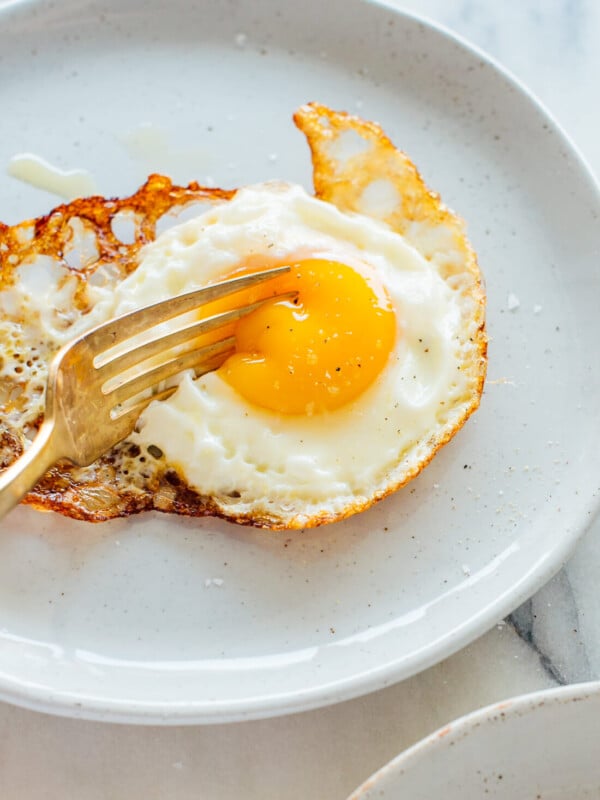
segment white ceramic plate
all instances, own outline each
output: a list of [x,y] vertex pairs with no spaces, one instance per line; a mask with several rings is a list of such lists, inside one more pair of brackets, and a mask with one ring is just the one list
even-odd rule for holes
[[[600,338],[598,307],[598,192],[581,161],[555,125],[523,89],[482,56],[444,32],[384,6],[351,0],[234,3],[97,0],[0,4],[0,169],[17,153],[30,150],[59,165],[90,169],[104,195],[130,194],[151,170],[169,170],[177,181],[209,180],[228,187],[278,177],[310,184],[309,150],[289,118],[299,104],[314,99],[379,120],[394,140],[412,156],[431,185],[466,218],[487,279],[489,297],[490,371],[481,411],[410,487],[353,520],[307,533],[267,534],[212,521],[187,521],[153,514],[96,527],[19,509],[2,523],[0,542],[0,698],[57,713],[142,722],[208,722],[266,716],[323,705],[363,693],[416,673],[468,643],[526,598],[560,567],[593,512],[599,439],[597,342]],[[0,218],[10,222],[48,210],[57,200],[11,178],[1,177]],[[510,293],[519,298],[519,308],[508,311]]]
[[436,732],[400,755],[366,781],[348,800],[401,800],[429,800],[442,797],[446,800],[544,800],[594,800],[600,797],[600,760],[598,756],[598,728],[600,716],[600,683],[594,682],[526,695],[491,706],[461,718]]

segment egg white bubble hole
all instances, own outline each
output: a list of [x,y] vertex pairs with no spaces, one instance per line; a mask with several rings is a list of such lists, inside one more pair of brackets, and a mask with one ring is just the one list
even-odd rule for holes
[[[41,329],[46,335],[46,355],[88,327],[131,310],[225,277],[249,257],[268,264],[316,256],[369,267],[390,293],[397,312],[397,343],[380,378],[343,411],[307,418],[275,415],[256,408],[251,410],[216,373],[192,383],[192,373],[182,376],[180,388],[169,402],[151,404],[130,439],[138,449],[158,448],[192,487],[245,516],[257,505],[296,514],[296,525],[308,523],[315,510],[338,514],[349,504],[365,505],[385,491],[387,478],[401,463],[408,472],[427,457],[427,452],[435,443],[435,431],[460,420],[467,383],[464,375],[452,371],[468,348],[468,334],[461,330],[465,320],[457,304],[461,277],[443,282],[432,264],[385,225],[374,219],[341,213],[336,207],[310,197],[301,188],[274,182],[243,189],[226,203],[191,203],[158,220],[163,232],[140,252],[138,268],[123,280],[102,265],[86,286],[88,306],[79,314],[72,299],[79,284],[72,270],[91,264],[99,257],[90,231],[77,216],[73,221],[64,264],[43,257],[20,267],[14,287],[2,297],[5,313],[15,292],[11,335],[20,351],[30,350]],[[122,235],[125,248],[140,224],[135,214],[123,213],[112,218],[112,233]],[[31,401],[24,432],[43,410],[43,393]],[[424,246],[440,257],[444,240],[438,235]],[[44,364],[26,365],[37,382],[45,380]],[[134,462],[120,463],[125,475],[134,480],[140,466]],[[23,327],[23,317],[35,324]],[[456,259],[449,246],[447,259]],[[8,313],[4,324],[12,324]]]
[[397,311],[397,348],[379,379],[357,401],[333,413],[310,417],[279,415],[248,407],[217,374],[210,374],[196,382],[184,377],[176,394],[167,402],[153,405],[144,413],[135,442],[141,446],[157,445],[195,489],[224,501],[240,513],[249,513],[257,499],[269,506],[276,500],[285,511],[329,501],[341,510],[351,498],[364,503],[399,461],[424,458],[431,441],[420,442],[426,432],[460,417],[460,398],[466,393],[466,378],[455,370],[469,339],[460,331],[463,320],[452,291],[418,253],[384,225],[364,217],[342,214],[334,207],[309,197],[300,188],[279,184],[265,184],[240,190],[233,200],[171,230],[144,251],[139,269],[116,288],[114,299],[119,313],[191,287],[189,281],[215,280],[229,272],[247,257],[297,260],[299,251],[370,265],[392,297]]

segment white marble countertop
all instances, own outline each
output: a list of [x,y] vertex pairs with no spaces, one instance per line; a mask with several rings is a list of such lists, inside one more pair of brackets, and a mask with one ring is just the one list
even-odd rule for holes
[[[342,800],[358,784],[397,753],[451,719],[493,701],[540,688],[600,678],[600,608],[597,601],[597,585],[600,574],[600,524],[598,519],[583,537],[575,553],[563,570],[543,589],[503,623],[469,647],[414,678],[369,696],[304,714],[263,721],[219,726],[166,728],[120,726],[56,718],[4,705],[0,707],[0,797],[30,800],[49,798],[88,800],[111,798],[181,800],[200,797],[215,800],[318,797],[324,800]],[[398,4],[447,26],[493,55],[536,93],[571,136],[597,174],[600,170],[600,111],[597,82],[600,71],[600,5],[594,0],[525,0],[503,4],[488,0],[412,0]]]

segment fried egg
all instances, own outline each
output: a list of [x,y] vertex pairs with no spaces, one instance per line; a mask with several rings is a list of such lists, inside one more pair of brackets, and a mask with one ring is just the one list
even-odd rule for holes
[[[105,281],[82,280],[72,272],[51,285],[55,300],[28,291],[16,279],[4,291],[5,318],[20,316],[21,322],[0,335],[24,346],[24,316],[39,341],[42,365],[36,368],[39,386],[48,353],[85,328],[140,307],[238,274],[278,265],[289,265],[290,272],[272,282],[268,290],[287,293],[285,300],[273,299],[235,326],[236,352],[218,369],[199,378],[188,371],[170,399],[150,403],[129,440],[91,468],[58,467],[27,501],[89,519],[102,519],[151,507],[183,513],[216,514],[232,520],[273,528],[301,528],[337,520],[366,508],[415,477],[478,405],[485,373],[484,297],[476,260],[460,222],[423,183],[411,162],[372,124],[313,104],[297,111],[296,122],[306,134],[312,151],[317,197],[309,196],[302,187],[282,182],[265,183],[218,195],[207,210],[135,249],[135,264]],[[36,404],[33,400],[16,414],[34,425]],[[362,144],[348,149],[343,139],[349,133]],[[237,304],[255,299],[242,295]]]

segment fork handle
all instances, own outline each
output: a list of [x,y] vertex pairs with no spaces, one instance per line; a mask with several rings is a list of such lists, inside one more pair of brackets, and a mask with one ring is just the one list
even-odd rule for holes
[[55,430],[54,421],[50,419],[43,423],[37,435],[27,450],[10,466],[0,474],[0,518],[13,508],[27,493],[45,473],[63,454],[59,452],[57,438],[54,434]]

